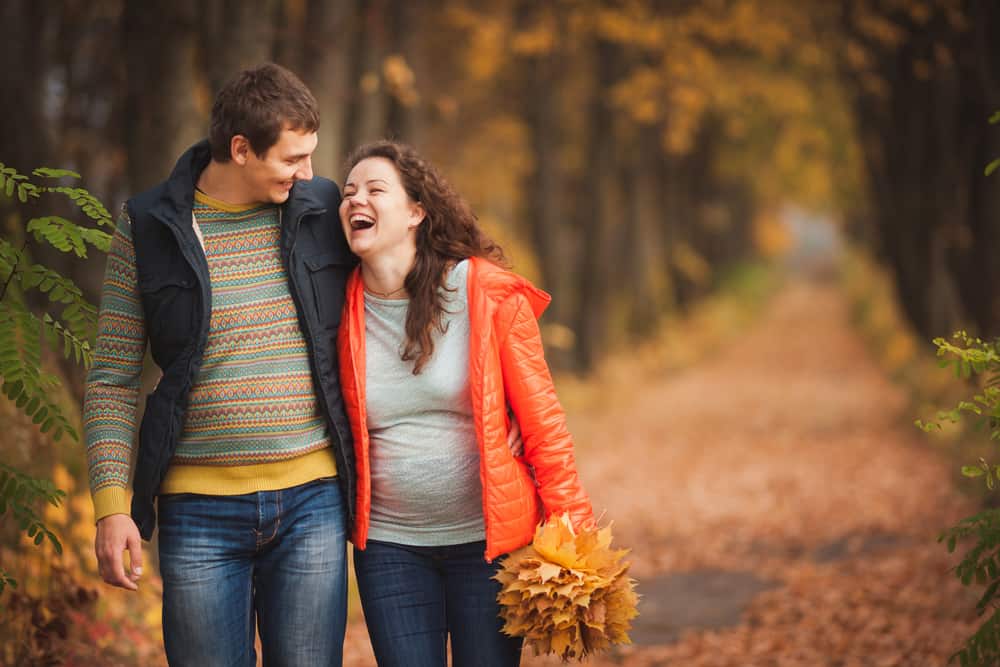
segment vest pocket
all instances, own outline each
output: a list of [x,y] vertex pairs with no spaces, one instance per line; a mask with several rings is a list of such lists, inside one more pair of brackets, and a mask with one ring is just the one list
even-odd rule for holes
[[347,276],[352,267],[350,263],[333,254],[326,254],[318,256],[306,258],[304,262],[309,272],[309,279],[315,311],[323,328],[334,329],[339,325],[341,318],[341,311],[343,306]]
[[[191,323],[198,313],[200,301],[196,282],[193,277],[164,275],[140,280],[139,287],[141,293],[148,335],[154,352],[163,353],[171,357],[190,343],[192,335]],[[158,363],[166,360],[158,358]]]

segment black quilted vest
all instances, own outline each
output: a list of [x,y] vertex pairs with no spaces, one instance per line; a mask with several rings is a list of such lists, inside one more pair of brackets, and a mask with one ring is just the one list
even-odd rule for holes
[[[210,321],[211,295],[207,262],[191,221],[195,184],[211,157],[207,141],[199,142],[182,155],[169,178],[158,186],[129,200],[126,204],[132,227],[139,287],[152,356],[163,376],[148,399],[140,428],[131,513],[144,539],[150,539],[156,524],[154,501],[171,459],[184,422],[189,391],[202,361]],[[290,289],[306,341],[319,404],[325,413],[339,478],[348,506],[348,527],[354,520],[354,458],[351,431],[344,412],[338,377],[336,340],[347,276],[358,260],[350,253],[338,217],[340,193],[334,182],[319,177],[296,183],[281,210],[281,255],[287,271]]]

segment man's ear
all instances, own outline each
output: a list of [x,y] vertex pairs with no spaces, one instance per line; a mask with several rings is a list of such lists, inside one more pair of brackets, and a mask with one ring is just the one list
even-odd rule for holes
[[241,166],[245,165],[252,149],[248,140],[244,135],[236,134],[231,138],[230,147],[230,157],[233,162]]

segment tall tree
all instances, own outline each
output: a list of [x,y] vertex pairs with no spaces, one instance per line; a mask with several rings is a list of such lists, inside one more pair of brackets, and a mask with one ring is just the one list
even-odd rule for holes
[[126,0],[121,28],[124,50],[131,56],[126,60],[127,76],[126,110],[127,116],[126,141],[130,190],[137,193],[163,179],[184,149],[204,134],[204,122],[210,97],[199,61],[200,46],[198,28],[201,17],[201,5],[195,0],[154,0],[147,2]]

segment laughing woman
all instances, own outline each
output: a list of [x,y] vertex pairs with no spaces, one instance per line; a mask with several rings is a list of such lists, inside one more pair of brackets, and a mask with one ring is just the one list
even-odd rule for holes
[[[386,141],[361,146],[351,157],[339,215],[352,250],[362,262],[350,279],[339,339],[341,382],[354,437],[357,469],[357,514],[353,532],[355,566],[364,613],[379,666],[445,667],[448,635],[455,667],[518,665],[522,640],[501,633],[495,559],[530,542],[540,517],[568,511],[577,527],[593,525],[592,507],[577,475],[572,444],[544,357],[536,318],[548,304],[548,295],[499,265],[504,261],[501,249],[484,235],[467,205],[428,163],[408,146]],[[508,405],[520,424],[524,450],[515,454],[507,444]]]

